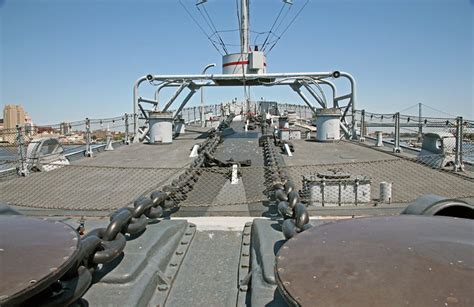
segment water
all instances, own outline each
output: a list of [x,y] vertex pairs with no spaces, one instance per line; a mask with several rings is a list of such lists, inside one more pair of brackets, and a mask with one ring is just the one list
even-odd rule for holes
[[463,158],[464,158],[464,161],[472,163],[474,163],[474,143],[464,143],[463,146],[463,151],[466,152],[466,153]]

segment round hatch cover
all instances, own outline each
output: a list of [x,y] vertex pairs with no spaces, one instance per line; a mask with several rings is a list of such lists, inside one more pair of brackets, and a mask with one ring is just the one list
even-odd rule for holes
[[474,220],[445,217],[405,216],[385,217],[360,218],[331,223],[309,229],[296,236],[283,245],[276,258],[276,277],[279,290],[288,302],[294,305],[309,306],[445,306],[474,306],[474,293],[472,289],[474,277]]
[[4,303],[13,304],[23,301],[44,289],[62,276],[73,264],[78,250],[79,236],[73,228],[61,222],[44,220],[22,216],[0,216],[0,273],[0,306]]

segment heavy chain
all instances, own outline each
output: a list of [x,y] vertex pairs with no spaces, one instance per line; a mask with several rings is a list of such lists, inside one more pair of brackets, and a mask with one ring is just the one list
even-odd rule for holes
[[296,188],[287,171],[282,168],[283,161],[280,154],[277,150],[276,144],[280,145],[285,143],[276,138],[274,134],[267,134],[268,123],[262,119],[260,122],[263,136],[260,138],[259,143],[263,147],[264,151],[265,164],[270,168],[270,176],[271,192],[269,196],[278,203],[277,210],[284,219],[282,226],[283,233],[286,239],[291,239],[294,235],[312,227],[309,223],[309,215],[305,205],[301,201],[300,196]]
[[212,154],[221,140],[223,131],[228,128],[235,114],[232,114],[222,121],[218,128],[210,131],[208,137],[198,150],[199,155],[191,164],[189,168],[169,185],[164,186],[161,190],[152,192],[149,196],[141,196],[135,200],[132,207],[123,207],[118,209],[110,215],[110,221],[107,227],[93,229],[83,236],[80,243],[78,255],[74,264],[68,272],[46,290],[28,301],[37,305],[60,306],[68,305],[78,300],[85,293],[92,283],[94,274],[100,266],[113,261],[122,254],[127,241],[126,236],[137,236],[145,231],[149,221],[171,214],[179,209],[179,202],[186,199],[186,194],[192,189],[200,174],[200,169],[203,165],[207,156]]

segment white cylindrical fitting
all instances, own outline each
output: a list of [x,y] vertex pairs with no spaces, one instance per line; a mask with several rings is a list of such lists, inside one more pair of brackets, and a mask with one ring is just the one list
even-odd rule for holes
[[262,74],[266,73],[266,58],[263,52],[253,51],[249,53],[237,53],[224,55],[222,59],[222,68],[223,74]]
[[172,143],[173,129],[173,114],[169,112],[160,112],[157,111],[153,112],[149,112],[150,141],[150,144],[167,144]]
[[380,194],[379,198],[380,202],[387,203],[391,203],[392,197],[392,183],[386,182],[381,182],[380,185]]
[[382,131],[376,131],[376,147],[381,147],[385,146],[383,144],[383,135]]
[[316,134],[316,140],[325,142],[326,141],[336,141],[340,140],[340,123],[341,113],[340,109],[336,108],[331,108],[327,109],[321,109],[317,111],[316,118],[316,125],[317,129]]

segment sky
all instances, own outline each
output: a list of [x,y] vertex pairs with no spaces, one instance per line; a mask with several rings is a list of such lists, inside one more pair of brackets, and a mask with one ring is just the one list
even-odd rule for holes
[[[48,124],[92,118],[105,118],[132,112],[132,88],[136,79],[146,74],[198,74],[209,62],[218,64],[208,73],[221,73],[221,56],[187,14],[177,0],[0,0],[0,104],[21,104],[36,124]],[[424,113],[431,116],[458,115],[474,119],[474,22],[474,0],[310,0],[299,16],[268,55],[268,72],[347,71],[356,78],[358,95],[357,108],[373,112],[389,113],[399,111],[416,114],[418,102],[443,112],[437,112],[427,108]],[[269,31],[282,5],[282,0],[251,0],[251,30],[260,32]],[[218,31],[238,29],[235,0],[208,0],[205,5]],[[286,87],[252,88],[251,98],[273,100],[288,103],[302,103],[296,94]],[[206,104],[245,98],[243,88],[210,88],[205,91]],[[225,32],[226,44],[238,44],[237,32]],[[145,83],[140,95],[153,98],[153,87]],[[192,0],[182,0],[191,13],[198,14]],[[294,15],[306,0],[293,0],[294,6],[290,12]],[[199,95],[195,95],[188,105],[199,105]],[[341,81],[340,94],[348,87]],[[164,91],[162,101],[172,93]]]

